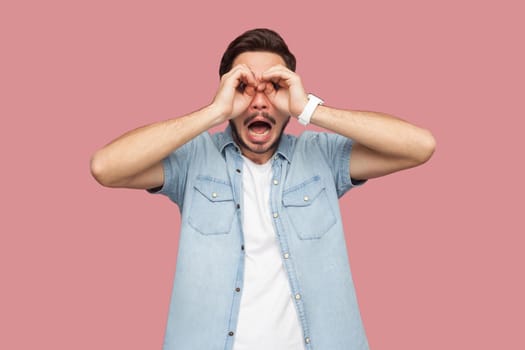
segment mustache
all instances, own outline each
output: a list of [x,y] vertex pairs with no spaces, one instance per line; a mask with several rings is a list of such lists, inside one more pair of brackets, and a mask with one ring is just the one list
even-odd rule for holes
[[275,125],[276,123],[276,122],[275,118],[270,115],[269,113],[265,112],[255,112],[250,115],[247,118],[244,122],[244,126],[247,126],[254,119],[259,116],[262,116],[269,121],[270,121],[271,124]]

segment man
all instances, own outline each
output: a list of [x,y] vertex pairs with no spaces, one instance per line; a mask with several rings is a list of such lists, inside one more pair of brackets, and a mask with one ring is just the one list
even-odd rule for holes
[[[159,122],[128,132],[97,152],[92,158],[91,172],[103,186],[146,189],[169,196],[180,208],[182,221],[177,266],[164,345],[165,349],[190,350],[318,349],[323,350],[367,349],[368,345],[360,316],[349,266],[338,203],[338,198],[351,188],[367,180],[421,164],[428,160],[434,151],[435,141],[429,132],[398,119],[379,113],[343,110],[324,106],[319,98],[306,94],[299,76],[295,72],[295,58],[279,34],[267,29],[256,29],[244,33],[230,44],[223,56],[220,67],[220,84],[212,103],[198,111],[175,119]],[[326,133],[305,132],[299,137],[283,134],[290,119],[296,118],[303,124],[312,123],[332,132]],[[206,130],[228,120],[230,126],[223,132],[210,135]]]

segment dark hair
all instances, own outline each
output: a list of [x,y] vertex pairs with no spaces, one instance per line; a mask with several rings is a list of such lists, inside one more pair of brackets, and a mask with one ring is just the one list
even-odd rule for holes
[[296,60],[294,55],[289,50],[287,45],[283,39],[279,34],[272,30],[264,28],[257,28],[245,32],[232,41],[224,53],[221,60],[219,71],[219,75],[221,76],[229,71],[232,67],[233,62],[237,56],[245,52],[252,51],[261,51],[274,53],[282,57],[286,65],[290,70],[295,71],[296,67]]

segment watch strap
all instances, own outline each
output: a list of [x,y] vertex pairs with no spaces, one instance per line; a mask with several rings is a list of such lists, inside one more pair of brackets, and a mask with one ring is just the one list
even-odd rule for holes
[[318,97],[312,94],[308,94],[308,102],[305,107],[301,113],[297,118],[298,118],[299,123],[305,126],[310,123],[311,118],[314,112],[318,105],[323,105],[324,101]]

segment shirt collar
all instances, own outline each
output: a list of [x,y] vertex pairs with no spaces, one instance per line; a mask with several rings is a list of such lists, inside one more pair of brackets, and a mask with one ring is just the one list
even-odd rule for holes
[[[223,154],[226,147],[233,147],[240,152],[240,148],[236,145],[232,137],[231,128],[229,124],[224,131],[218,135],[217,144],[220,152]],[[287,134],[283,133],[277,150],[274,156],[279,155],[281,156],[289,162],[291,161],[292,143],[292,136]]]

